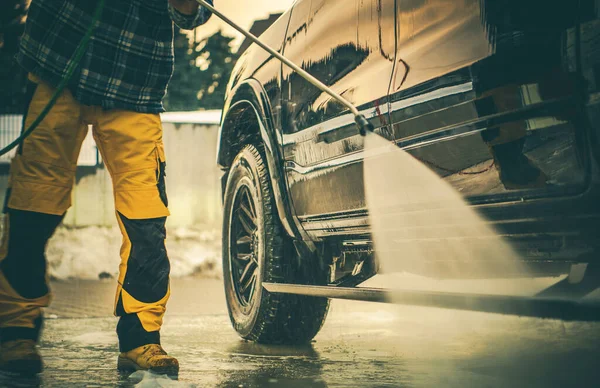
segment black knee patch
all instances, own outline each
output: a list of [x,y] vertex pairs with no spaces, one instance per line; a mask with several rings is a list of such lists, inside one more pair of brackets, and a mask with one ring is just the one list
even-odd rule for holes
[[165,227],[166,217],[132,220],[118,213],[131,243],[131,249],[127,264],[126,274],[122,285],[123,289],[137,300],[144,303],[154,303],[164,298],[168,291],[170,266],[165,245],[166,231]]

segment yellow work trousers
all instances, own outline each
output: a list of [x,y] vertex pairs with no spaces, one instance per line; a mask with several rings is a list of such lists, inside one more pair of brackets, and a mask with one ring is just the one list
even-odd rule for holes
[[[69,91],[65,89],[54,107],[38,127],[22,144],[12,162],[5,208],[4,229],[0,251],[0,342],[20,338],[37,338],[41,322],[42,308],[49,305],[51,296],[46,280],[45,245],[71,204],[71,195],[80,148],[90,125],[104,163],[112,178],[117,219],[123,238],[114,314],[120,317],[117,328],[122,352],[149,343],[160,343],[159,331],[169,296],[169,263],[165,247],[165,221],[169,214],[164,181],[165,159],[160,118],[158,114],[147,114],[121,110],[105,110],[97,106],[86,106],[78,103]],[[55,91],[52,86],[30,74],[30,101],[24,123],[25,129],[36,119]]]

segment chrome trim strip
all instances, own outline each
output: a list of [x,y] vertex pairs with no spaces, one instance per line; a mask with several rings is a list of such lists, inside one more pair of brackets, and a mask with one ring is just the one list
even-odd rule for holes
[[473,82],[468,82],[463,84],[446,87],[426,93],[394,102],[391,105],[391,112],[407,108],[419,104],[430,102],[430,101],[457,94],[469,92],[473,90]]
[[[552,110],[568,108],[573,102],[571,98],[562,98],[526,106],[514,111],[506,113],[500,113],[458,124],[437,129],[398,140],[393,143],[404,150],[409,150],[455,139],[461,137],[468,136],[482,131],[489,127],[513,121],[517,119],[527,119],[550,114]],[[296,172],[300,174],[308,174],[317,171],[343,165],[348,165],[362,161],[366,157],[376,156],[386,151],[382,149],[364,155],[364,151],[360,151],[345,155],[339,158],[326,161],[312,166],[306,167],[301,166],[292,161],[287,161],[285,166],[286,170]]]
[[304,167],[299,165],[293,161],[285,161],[285,170],[298,173],[304,175],[317,171],[337,167],[343,165],[349,165],[360,162],[364,159],[363,155],[364,153],[363,151],[359,151],[338,158],[325,161],[308,167]]
[[[358,129],[356,126],[355,117],[350,113],[346,113],[341,115],[294,133],[284,134],[282,140],[282,145],[285,146],[292,145],[299,142],[308,141],[312,140],[312,138],[307,138],[306,133],[316,133],[317,141],[323,141],[322,139],[336,132],[346,129],[354,130],[352,135],[358,135]],[[379,118],[377,107],[370,107],[372,108],[361,109],[359,113],[366,117],[370,122]],[[379,112],[383,115],[388,114],[388,106],[387,103],[379,106]],[[375,128],[379,128],[380,124],[376,122],[372,122]],[[334,128],[332,129],[322,129],[324,128]]]
[[[469,92],[473,90],[473,82],[468,82],[463,84],[446,87],[420,95],[395,102],[391,104],[391,112],[437,99],[457,94]],[[311,166],[301,166],[292,161],[286,161],[286,170],[295,172],[303,175],[324,169],[332,168],[337,166],[356,163],[360,161],[364,158],[362,150],[355,153],[346,155],[336,159],[330,160]],[[354,125],[354,117],[350,114],[346,114],[335,118],[306,129],[303,132],[319,131],[322,127],[336,127],[318,132],[318,141],[323,141],[336,132],[345,130]],[[303,134],[299,133],[297,134],[284,135],[283,145],[292,144]],[[369,118],[377,118],[377,108],[362,109],[360,112]],[[387,114],[389,110],[387,104],[381,106],[380,110],[382,114]],[[358,134],[358,130],[356,130],[354,134]]]
[[561,98],[524,106],[518,109],[508,112],[502,112],[495,114],[440,128],[418,134],[397,140],[395,142],[397,146],[405,150],[409,150],[470,135],[481,132],[487,128],[507,123],[518,120],[524,120],[538,117],[551,116],[553,111],[562,110],[574,103],[572,99],[568,98]]

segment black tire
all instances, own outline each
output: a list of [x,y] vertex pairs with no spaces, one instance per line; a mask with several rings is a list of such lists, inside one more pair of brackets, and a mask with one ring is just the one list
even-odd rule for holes
[[[324,323],[329,307],[329,299],[283,294],[272,294],[263,289],[262,282],[326,283],[327,271],[305,267],[309,264],[298,260],[280,224],[277,213],[268,170],[262,153],[253,145],[247,145],[237,156],[231,166],[225,192],[223,218],[223,274],[225,291],[229,314],[233,326],[242,338],[260,343],[295,344],[309,342],[318,332]],[[304,278],[311,272],[316,274],[309,279]],[[304,267],[299,271],[298,263]]]

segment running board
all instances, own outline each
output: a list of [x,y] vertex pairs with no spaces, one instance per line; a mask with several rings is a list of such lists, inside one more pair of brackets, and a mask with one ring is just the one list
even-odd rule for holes
[[554,299],[538,297],[525,297],[515,296],[436,292],[425,291],[395,290],[372,288],[353,288],[329,286],[316,286],[274,283],[262,283],[265,290],[272,293],[281,293],[330,298],[389,303],[483,312],[531,317],[555,319],[566,321],[588,321],[593,322],[600,321],[600,303],[561,299]]

